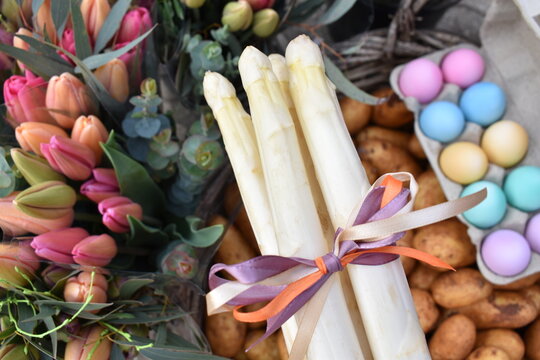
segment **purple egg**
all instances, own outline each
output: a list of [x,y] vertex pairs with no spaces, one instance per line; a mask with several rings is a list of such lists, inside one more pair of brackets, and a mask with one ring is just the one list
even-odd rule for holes
[[440,92],[443,86],[443,76],[439,66],[432,61],[424,58],[418,58],[406,64],[400,74],[398,82],[401,92],[406,96],[411,96],[417,99],[420,103],[425,104],[435,99]]
[[529,243],[533,251],[540,253],[540,214],[537,214],[531,218],[528,223],[526,229],[525,233],[525,237]]
[[484,239],[481,248],[481,255],[486,266],[495,273],[502,276],[514,276],[524,271],[527,267],[531,259],[531,249],[528,242],[522,235],[515,231],[506,229],[502,229],[493,232]]

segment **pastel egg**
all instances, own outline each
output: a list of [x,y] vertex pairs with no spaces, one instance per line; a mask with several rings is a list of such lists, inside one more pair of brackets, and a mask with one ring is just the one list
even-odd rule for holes
[[481,82],[473,85],[466,89],[461,96],[459,103],[467,121],[473,122],[483,126],[487,126],[502,118],[506,109],[506,97],[502,89],[496,84],[488,82]]
[[471,49],[463,48],[452,51],[445,56],[442,61],[441,68],[445,82],[455,84],[463,89],[468,87],[481,80],[484,74],[485,68],[485,64],[483,58],[477,51]]
[[449,142],[455,140],[463,131],[465,127],[465,119],[461,109],[452,102],[444,101],[437,101],[428,105],[421,113],[419,119],[419,124],[421,129],[426,136],[432,139],[442,142]]
[[481,248],[481,255],[485,264],[490,270],[499,275],[506,276],[514,276],[524,271],[530,262],[531,258],[531,249],[527,241],[522,235],[515,231],[506,229],[501,229],[491,233],[483,240]]
[[439,164],[442,171],[449,179],[461,184],[469,184],[479,180],[484,176],[488,169],[488,161],[487,157],[481,148],[476,144],[469,142],[455,142],[442,150],[439,159]]
[[524,158],[527,152],[528,146],[528,138],[527,131],[521,125],[516,122],[508,120],[502,120],[493,124],[486,129],[482,137],[481,146],[487,155],[490,162],[505,168],[514,166]]
[[406,64],[400,74],[398,82],[401,92],[406,96],[410,96],[415,98],[421,103],[427,103],[435,99],[441,90],[443,85],[443,76],[441,70],[433,61],[422,58],[418,58]]
[[501,222],[506,213],[507,203],[505,195],[501,187],[494,183],[489,181],[482,180],[469,185],[462,191],[461,196],[462,197],[472,194],[485,188],[487,189],[487,197],[479,204],[463,213],[463,217],[471,224],[479,228],[484,229],[492,227]]
[[540,253],[540,214],[537,214],[528,221],[527,226],[525,232],[525,237],[529,243],[533,251]]
[[540,167],[532,166],[521,166],[511,171],[505,179],[503,189],[510,205],[520,210],[528,212],[536,211],[540,209]]

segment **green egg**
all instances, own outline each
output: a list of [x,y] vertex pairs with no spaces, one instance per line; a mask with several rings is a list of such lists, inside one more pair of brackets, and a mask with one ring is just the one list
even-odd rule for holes
[[507,199],[510,205],[520,210],[527,212],[532,212],[540,209],[540,167],[534,166],[521,166],[511,171],[506,177],[503,188]]

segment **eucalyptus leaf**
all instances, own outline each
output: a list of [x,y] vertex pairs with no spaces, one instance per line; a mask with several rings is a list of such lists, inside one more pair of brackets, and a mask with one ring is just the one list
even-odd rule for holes
[[212,246],[221,236],[224,229],[224,225],[215,225],[204,228],[199,228],[204,224],[202,219],[192,216],[187,216],[184,220],[183,226],[179,226],[182,240],[192,246],[202,248]]
[[46,0],[32,0],[32,11],[34,16],[36,16],[39,10],[39,9],[44,2]]
[[131,216],[128,216],[128,219],[130,227],[130,237],[127,243],[128,246],[139,247],[159,247],[163,246],[167,244],[169,240],[168,235],[160,229],[146,225],[139,220]]
[[179,348],[160,346],[162,347],[154,346],[153,347],[141,349],[140,353],[145,356],[153,360],[175,360],[179,359],[188,360],[226,360],[226,358],[218,356],[205,352],[188,349],[177,349]]
[[80,1],[76,0],[70,0],[70,13],[71,13],[74,35],[76,54],[79,59],[84,59],[90,56],[92,52],[89,36],[87,32],[83,17],[81,12],[80,5]]
[[308,18],[324,4],[325,0],[305,0],[294,7],[291,12],[289,16],[288,21],[295,23],[300,23],[304,21]]
[[159,119],[154,117],[144,117],[137,120],[134,124],[134,129],[138,136],[148,139],[150,139],[158,133],[161,127],[161,123]]
[[65,0],[51,0],[51,14],[55,27],[57,31],[58,38],[62,38],[62,36],[69,13],[70,7],[69,3]]
[[189,316],[185,313],[176,311],[172,311],[168,313],[161,312],[156,315],[150,315],[146,313],[139,312],[126,313],[133,316],[131,317],[123,316],[125,313],[120,314],[123,315],[117,318],[111,317],[108,319],[108,323],[116,325],[124,325],[147,324],[151,324],[165,321],[169,321],[177,319],[187,316]]
[[136,137],[138,138],[128,138],[126,144],[129,153],[132,157],[141,162],[146,162],[148,155],[149,151],[149,147],[148,140],[142,138]]
[[62,74],[63,72],[73,73],[73,69],[71,66],[57,62],[44,56],[36,56],[36,54],[8,45],[0,43],[0,52],[3,52],[25,64],[33,73],[47,80],[53,76]]
[[355,4],[358,0],[335,0],[326,11],[318,20],[318,25],[327,25],[332,23],[338,20],[350,10]]
[[57,315],[58,311],[58,310],[51,306],[46,305],[42,305],[39,309],[40,309],[39,313],[33,316],[22,321],[23,322],[33,321],[44,320],[45,318],[49,318],[54,315]]
[[[53,359],[57,359],[58,341],[58,335],[57,331],[54,331],[49,334],[51,340],[52,348],[52,354]],[[43,320],[46,326],[49,331],[53,330],[56,327],[54,322],[52,318],[51,317],[47,317],[43,319]]]
[[106,47],[107,43],[113,38],[120,26],[123,18],[129,8],[131,4],[131,0],[118,0],[113,6],[103,24],[96,40],[96,43],[94,47],[94,54],[97,54]]
[[34,316],[33,307],[27,304],[23,303],[19,303],[17,306],[18,323],[18,327],[22,330],[28,333],[32,333],[34,329],[37,325],[37,320],[32,320],[26,321]]
[[[54,300],[36,300],[34,304],[41,305],[47,305],[56,306],[62,309],[66,309],[78,311],[84,303],[74,302],[70,302]],[[85,306],[85,311],[100,310],[107,307],[114,305],[111,303],[90,303]]]
[[59,55],[58,55],[57,51],[54,46],[52,46],[49,44],[41,41],[33,37],[24,35],[16,34],[15,36],[20,38],[30,45],[31,48],[40,53],[41,55],[59,63],[67,66],[72,67],[68,62]]
[[125,357],[121,349],[120,348],[117,344],[113,344],[110,355],[110,360],[125,360]]
[[376,105],[380,104],[386,100],[373,96],[361,90],[354,85],[328,57],[324,56],[324,62],[326,73],[328,77],[336,87],[340,91],[347,96],[361,102],[365,103],[369,105]]
[[141,288],[154,282],[152,279],[138,278],[131,278],[124,281],[121,285],[119,290],[120,294],[119,297],[122,299],[129,299]]
[[152,150],[150,152],[149,150],[146,160],[149,166],[154,170],[162,170],[164,169],[169,165],[170,161],[167,157],[164,157],[160,154]]

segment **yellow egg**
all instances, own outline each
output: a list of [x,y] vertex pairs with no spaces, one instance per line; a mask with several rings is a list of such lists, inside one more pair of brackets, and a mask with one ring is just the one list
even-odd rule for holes
[[449,179],[461,184],[469,184],[479,180],[484,176],[488,169],[488,160],[486,155],[482,149],[476,144],[468,142],[455,142],[443,149],[439,158],[439,164],[442,171]]
[[487,156],[489,161],[495,164],[505,168],[514,166],[522,160],[527,152],[528,146],[528,136],[526,131],[521,125],[516,122],[508,120],[503,120],[495,123],[486,129],[482,137],[481,146]]

